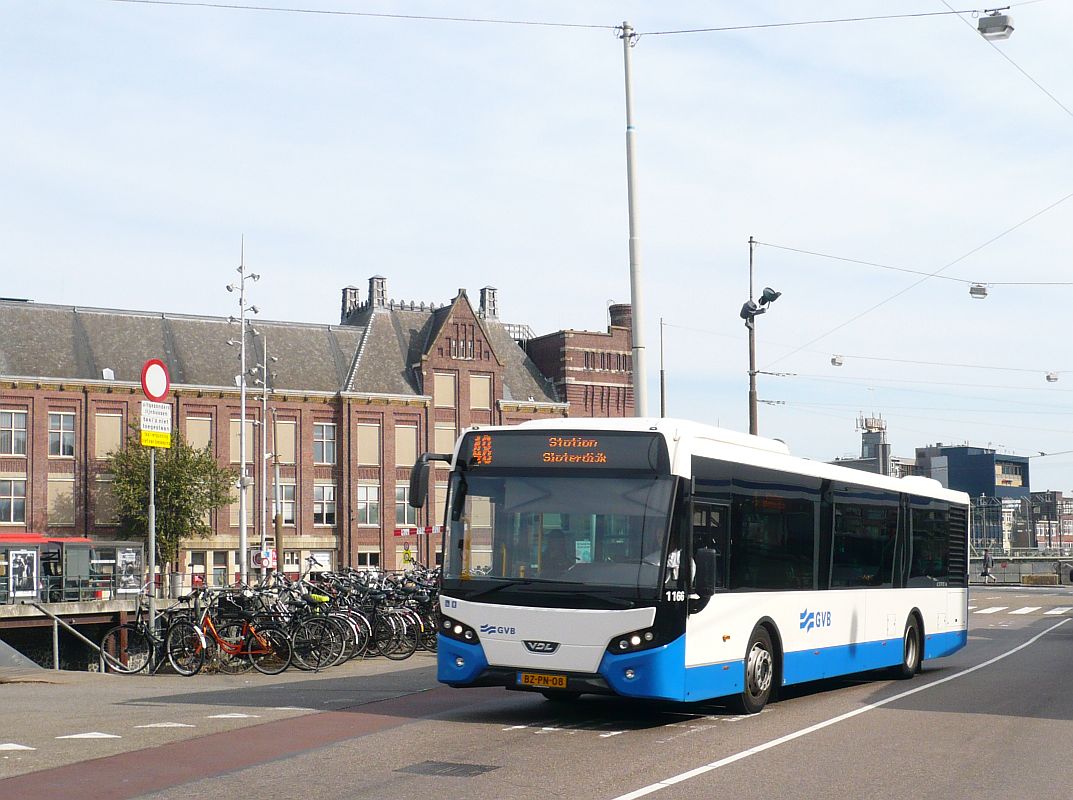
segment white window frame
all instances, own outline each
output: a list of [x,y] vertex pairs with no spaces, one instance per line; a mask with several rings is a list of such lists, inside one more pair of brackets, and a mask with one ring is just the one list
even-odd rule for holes
[[[8,504],[7,517],[0,517],[0,525],[26,525],[27,480],[25,476],[6,476],[0,478],[0,486],[6,483],[10,485],[5,493],[0,494],[0,501],[6,500]],[[17,519],[15,514],[16,500],[22,500],[22,510],[21,519]],[[21,495],[15,489],[15,484],[22,484]]]
[[[313,444],[314,464],[320,464],[335,465],[337,457],[337,425],[333,422],[315,422],[313,424]],[[327,455],[326,451],[328,442],[331,442],[331,460],[317,460],[317,444],[321,443],[321,455],[323,459]],[[330,427],[331,438],[324,435],[318,437],[318,433],[327,434]]]
[[[7,450],[0,450],[0,456],[26,456],[28,443],[28,432],[27,428],[28,412],[23,409],[0,409],[0,414],[11,414],[10,426],[0,427],[0,432],[7,432],[10,437],[10,443]],[[22,436],[22,448],[19,452],[16,447],[16,432],[21,432]],[[16,416],[22,416],[22,428],[16,426]]]
[[[338,523],[336,492],[336,487],[334,483],[318,483],[313,486],[314,491],[313,508],[314,526],[321,527],[333,527]],[[329,503],[331,508],[332,522],[327,521]],[[330,499],[326,497],[324,490],[330,490],[331,495]],[[319,489],[323,498],[318,501],[317,496]],[[318,516],[323,520],[318,522]]]
[[[75,458],[75,441],[76,413],[69,411],[50,411],[48,414],[49,458]],[[64,453],[64,444],[69,435],[70,442],[70,453]],[[58,452],[53,453],[53,440],[56,435],[57,448]],[[66,417],[70,419],[70,430],[65,427]],[[54,417],[58,417],[58,427],[54,427]]]

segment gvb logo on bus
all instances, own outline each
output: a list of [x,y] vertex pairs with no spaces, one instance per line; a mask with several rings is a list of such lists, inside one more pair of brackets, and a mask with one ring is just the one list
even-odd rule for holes
[[832,611],[810,611],[806,609],[799,614],[800,622],[799,627],[807,633],[816,628],[826,628],[831,626],[832,622]]

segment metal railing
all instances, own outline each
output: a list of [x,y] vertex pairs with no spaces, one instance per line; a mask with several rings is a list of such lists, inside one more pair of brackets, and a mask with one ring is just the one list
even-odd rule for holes
[[[59,643],[59,626],[61,625],[72,634],[89,646],[101,656],[101,648],[78,631],[71,625],[61,619],[56,615],[36,602],[24,600],[20,604],[32,606],[53,620],[52,629],[53,670],[60,670]],[[103,660],[101,667],[103,672]]]
[[[41,578],[33,599],[45,603],[79,602],[133,598],[139,591],[136,581],[132,586],[129,578],[112,575],[70,578],[59,576],[45,576]],[[18,601],[21,597],[12,595],[6,582],[0,584],[0,605]]]

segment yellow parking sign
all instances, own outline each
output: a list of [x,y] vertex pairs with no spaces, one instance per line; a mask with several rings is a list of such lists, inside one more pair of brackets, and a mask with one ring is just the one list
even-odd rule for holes
[[140,433],[140,439],[142,446],[162,448],[171,448],[171,434],[156,431],[142,430]]

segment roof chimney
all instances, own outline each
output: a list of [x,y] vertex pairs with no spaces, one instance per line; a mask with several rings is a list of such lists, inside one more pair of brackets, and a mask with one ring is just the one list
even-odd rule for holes
[[375,275],[369,279],[369,303],[371,307],[376,308],[386,307],[387,303],[386,288],[386,280],[383,276]]
[[342,289],[341,316],[341,324],[348,324],[348,318],[359,308],[359,290],[353,286],[348,286]]
[[497,289],[487,286],[480,290],[480,303],[479,314],[481,318],[488,319],[498,319],[498,313]]
[[618,327],[632,330],[632,306],[629,304],[614,304],[609,307],[610,323],[611,327]]

